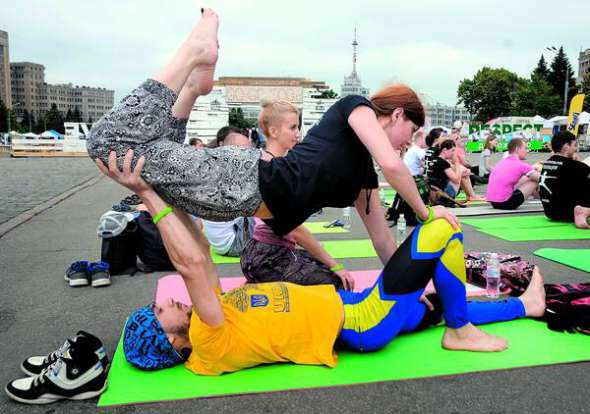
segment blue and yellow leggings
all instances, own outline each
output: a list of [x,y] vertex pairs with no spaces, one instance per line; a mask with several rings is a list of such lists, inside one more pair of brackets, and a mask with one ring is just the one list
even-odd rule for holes
[[460,230],[455,231],[446,220],[439,219],[424,225],[418,225],[412,234],[396,251],[383,270],[374,286],[361,292],[338,291],[344,304],[344,324],[339,339],[350,348],[362,351],[372,351],[382,348],[402,332],[410,332],[438,322],[437,315],[427,311],[426,306],[418,300],[432,277],[440,303],[434,305],[448,327],[459,328],[470,322],[480,324],[514,319],[525,316],[525,308],[518,298],[493,302],[467,302],[465,286],[466,277],[463,250],[463,235]]

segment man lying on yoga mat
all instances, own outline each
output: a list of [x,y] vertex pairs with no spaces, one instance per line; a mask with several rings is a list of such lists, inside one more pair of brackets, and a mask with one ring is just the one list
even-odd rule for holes
[[[206,220],[227,221],[239,217],[256,216],[265,219],[276,234],[284,235],[303,223],[310,215],[324,207],[346,207],[355,204],[382,263],[386,263],[395,249],[395,242],[385,220],[379,198],[373,194],[378,185],[373,159],[379,164],[386,179],[423,221],[429,217],[429,211],[421,199],[413,179],[396,151],[411,142],[412,133],[424,124],[424,109],[416,93],[405,85],[391,85],[379,91],[369,100],[359,96],[348,96],[335,103],[305,138],[283,157],[274,157],[257,149],[230,147],[196,150],[176,141],[175,127],[183,128],[196,98],[211,91],[218,54],[217,32],[219,23],[216,14],[208,9],[203,11],[201,19],[168,65],[125,98],[93,126],[87,142],[89,155],[106,163],[110,152],[114,151],[120,167],[127,150],[134,149],[133,165],[143,155],[146,161],[143,176],[169,204]],[[454,214],[437,205],[430,213],[436,218],[443,217],[457,229],[458,224]]]
[[[217,273],[206,250],[199,248],[205,237],[186,213],[168,207],[162,199],[140,176],[145,160],[141,156],[134,170],[130,168],[133,155],[130,151],[124,159],[122,171],[117,168],[115,154],[111,154],[108,168],[98,163],[103,172],[141,197],[154,218],[173,263],[184,281],[193,304],[192,308],[172,300],[163,305],[149,305],[132,312],[124,328],[124,352],[128,361],[143,369],[165,368],[186,361],[186,367],[198,374],[216,375],[266,363],[281,362],[335,366],[338,360],[333,348],[337,339],[345,346],[358,351],[375,351],[385,346],[401,333],[413,331],[439,322],[442,315],[447,326],[441,343],[446,349],[490,352],[505,350],[508,345],[506,340],[483,332],[473,325],[530,316],[542,316],[545,308],[543,280],[537,269],[528,288],[521,297],[495,302],[466,302],[465,267],[463,256],[463,235],[445,220],[429,218],[398,248],[385,267],[374,286],[359,293],[333,289],[332,285],[303,286],[282,282],[247,285],[222,294]],[[440,300],[431,310],[419,300],[428,282],[432,277]]]
[[563,131],[557,133],[552,137],[551,144],[554,154],[543,165],[539,185],[539,191],[545,214],[549,220],[574,222],[577,228],[589,229],[588,219],[590,215],[590,157],[583,162],[576,159],[577,143],[576,138],[571,132]]

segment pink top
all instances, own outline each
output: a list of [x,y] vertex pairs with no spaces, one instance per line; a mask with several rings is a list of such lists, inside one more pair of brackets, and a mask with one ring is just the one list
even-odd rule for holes
[[507,201],[511,196],[517,183],[521,177],[533,170],[533,167],[527,163],[519,159],[518,155],[513,155],[499,161],[493,169],[490,175],[486,195],[487,201],[500,202]]
[[257,219],[255,229],[252,238],[260,242],[285,247],[291,249],[296,249],[296,242],[292,232],[288,233],[284,236],[279,236],[274,233],[273,230],[262,221]]

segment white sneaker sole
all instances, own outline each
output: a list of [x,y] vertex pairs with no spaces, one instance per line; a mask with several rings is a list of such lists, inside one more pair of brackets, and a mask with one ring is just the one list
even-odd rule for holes
[[57,401],[66,399],[69,400],[83,400],[93,398],[98,396],[106,390],[107,386],[107,382],[106,379],[103,386],[100,390],[94,391],[90,391],[69,397],[56,395],[52,394],[44,394],[36,399],[34,400],[29,400],[21,398],[9,392],[7,386],[5,389],[6,394],[12,399],[19,402],[27,404],[32,404],[39,405],[52,403]]
[[70,287],[76,287],[85,286],[89,285],[89,281],[86,279],[70,279],[67,275],[64,275],[64,280],[68,282]]
[[107,286],[111,285],[111,280],[109,279],[100,279],[92,282],[92,286],[95,287],[100,287]]

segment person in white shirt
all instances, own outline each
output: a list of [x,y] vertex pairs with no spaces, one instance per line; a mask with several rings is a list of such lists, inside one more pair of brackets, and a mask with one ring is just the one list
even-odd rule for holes
[[[202,220],[205,233],[209,242],[215,253],[226,256],[239,257],[246,244],[252,237],[254,231],[255,221],[254,217],[240,217],[233,220],[225,222],[217,222],[206,220]],[[250,140],[237,128],[230,126],[219,129],[213,146],[227,146],[231,145],[247,147],[251,146]]]
[[404,162],[410,171],[412,176],[421,176],[423,173],[425,150],[427,146],[425,140],[425,136],[423,128],[421,128],[415,132],[413,136],[413,144],[406,152],[403,159]]

